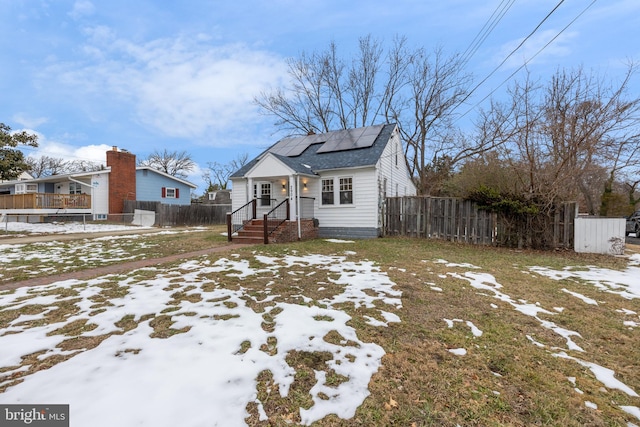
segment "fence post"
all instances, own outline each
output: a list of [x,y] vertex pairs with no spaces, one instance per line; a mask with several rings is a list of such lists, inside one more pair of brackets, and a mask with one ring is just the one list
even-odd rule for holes
[[226,218],[227,226],[228,242],[231,242],[232,240],[232,214],[228,212]]

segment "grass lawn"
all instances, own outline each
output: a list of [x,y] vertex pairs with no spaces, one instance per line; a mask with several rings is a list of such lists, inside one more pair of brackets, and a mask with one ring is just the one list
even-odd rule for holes
[[[596,285],[569,273],[563,278],[553,277],[553,271],[590,272],[597,266],[606,277],[631,268],[625,258],[577,254],[568,251],[540,252],[478,247],[426,240],[386,238],[345,243],[316,240],[283,245],[250,246],[234,251],[231,258],[259,271],[264,259],[308,255],[340,255],[350,262],[371,262],[395,284],[394,289],[402,292],[401,307],[390,308],[375,298],[372,307],[345,301],[334,306],[350,316],[347,325],[355,330],[361,343],[375,343],[385,351],[379,368],[368,385],[369,395],[349,420],[330,415],[313,424],[320,426],[530,426],[622,426],[640,423],[633,413],[640,403],[633,390],[640,392],[640,299],[621,294],[616,286]],[[296,304],[327,309],[327,300],[337,289],[335,272],[310,265],[283,266],[276,277],[257,274],[248,277],[210,272],[200,278],[202,284],[185,286],[178,274],[171,276],[176,287],[166,308],[136,316],[124,316],[115,323],[120,329],[86,339],[81,331],[93,329],[90,317],[76,320],[51,333],[65,337],[58,347],[65,351],[48,358],[39,358],[43,352],[23,355],[21,365],[0,366],[0,398],[29,375],[76,357],[81,352],[96,348],[113,335],[124,334],[148,323],[151,337],[169,340],[190,330],[177,324],[173,315],[183,306],[203,302],[197,291],[242,290],[242,303],[263,316],[262,330],[274,328],[281,312],[277,304]],[[327,371],[327,385],[336,387],[349,379],[326,367],[332,355],[321,352],[289,351],[284,360],[296,373],[286,398],[273,391],[277,385],[269,370],[257,376],[256,392],[262,408],[251,402],[246,405],[248,425],[287,425],[300,422],[300,409],[314,406],[310,394],[318,371]],[[102,242],[104,258],[118,263],[131,257],[154,257],[225,243],[217,228],[203,232],[151,235]],[[82,257],[95,249],[93,241],[80,241],[48,246],[26,245],[22,256],[6,264],[0,280],[16,280],[28,276],[30,270],[45,274],[83,267]],[[126,286],[149,283],[162,271],[179,271],[178,263],[105,280],[98,285],[104,290],[91,298],[95,314],[108,311],[114,300],[127,293]],[[19,310],[1,306],[2,297],[10,292],[0,292],[0,336],[21,315],[47,313],[28,327],[52,324],[79,313],[74,299],[53,309],[24,303]],[[58,253],[64,244],[65,263],[28,261],[26,254]],[[327,333],[323,340],[346,346],[357,344],[347,342],[338,334]],[[256,302],[267,285],[274,299],[266,304]],[[264,342],[263,353],[276,352],[276,343]],[[399,316],[400,322],[385,322],[385,311]],[[204,262],[214,263],[228,254],[210,255]],[[247,339],[237,352],[250,351],[251,342]],[[604,368],[615,372],[608,381],[603,375]],[[238,305],[225,299],[230,310]],[[370,297],[380,296],[369,288]],[[79,292],[74,286],[64,292]],[[5,247],[0,255],[13,251]]]

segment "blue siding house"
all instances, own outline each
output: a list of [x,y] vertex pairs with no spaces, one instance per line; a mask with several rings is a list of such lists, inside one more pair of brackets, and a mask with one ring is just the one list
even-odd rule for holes
[[191,202],[191,189],[195,189],[197,185],[149,167],[136,167],[136,190],[137,200],[160,202],[164,204],[179,205],[189,205]]
[[86,171],[67,174],[0,182],[0,214],[29,215],[39,219],[49,215],[72,214],[92,214],[95,219],[105,219],[112,214],[122,214],[125,200],[148,201],[171,205],[191,205],[191,191],[198,186],[185,180],[146,166],[136,166],[136,158],[134,154],[114,147],[107,153],[107,166],[95,171]]

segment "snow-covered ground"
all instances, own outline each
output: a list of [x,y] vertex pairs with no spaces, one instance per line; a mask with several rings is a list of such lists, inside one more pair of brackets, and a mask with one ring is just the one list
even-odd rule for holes
[[23,235],[46,234],[92,233],[98,232],[119,231],[134,231],[151,227],[134,226],[130,225],[72,222],[35,223],[30,223],[10,221],[11,222],[0,222],[0,238],[7,232],[12,232],[11,237],[16,237],[15,233],[20,233]]
[[[213,261],[205,257],[191,260],[172,268],[148,268],[115,277],[106,276],[87,281],[70,280],[45,286],[0,292],[0,310],[8,311],[30,306],[29,314],[21,314],[0,331],[0,385],[10,385],[0,396],[2,403],[24,403],[71,404],[72,426],[152,425],[157,426],[244,426],[248,404],[255,405],[262,420],[269,416],[258,397],[256,377],[263,371],[272,372],[274,387],[267,392],[286,397],[297,370],[285,357],[292,351],[319,352],[332,355],[325,368],[315,372],[315,386],[310,390],[313,406],[298,411],[305,426],[330,414],[349,419],[369,394],[368,383],[380,366],[384,350],[377,343],[363,341],[348,323],[352,317],[339,308],[346,302],[368,309],[362,320],[377,328],[401,321],[402,294],[395,283],[373,261],[361,260],[349,247],[349,241],[335,241],[345,248],[335,255],[291,254],[271,258],[257,252],[250,256],[233,255]],[[423,261],[452,269],[438,284],[427,284],[435,292],[447,292],[448,278],[467,281],[473,291],[487,298],[487,306],[495,310],[516,310],[564,339],[565,348],[554,347],[527,335],[531,345],[586,368],[608,389],[615,389],[638,401],[638,405],[611,404],[640,420],[640,398],[637,392],[617,378],[614,369],[591,362],[589,354],[580,346],[581,334],[548,320],[565,308],[544,306],[510,297],[502,284],[480,266],[435,259]],[[631,256],[628,268],[622,271],[592,268],[554,270],[540,266],[529,267],[529,273],[557,279],[573,279],[621,297],[617,311],[625,317],[624,327],[640,327],[640,315],[626,306],[624,301],[640,298],[640,255]],[[39,360],[61,356],[73,356],[49,368],[27,375],[22,383],[13,383],[12,375],[29,370],[21,356],[39,352]],[[103,339],[96,347],[64,350],[63,342],[71,338],[61,332],[75,327],[78,339]],[[443,318],[445,328],[464,327],[478,344],[483,338],[482,326],[468,320]],[[176,333],[166,338],[155,337],[151,316],[170,315]],[[273,289],[284,275],[306,285],[295,288],[295,296],[284,297]],[[67,317],[50,322],[40,322],[62,305],[74,306]],[[596,300],[563,288],[562,293],[587,305],[599,304]],[[0,245],[0,256],[20,256],[20,245]],[[347,379],[336,387],[328,384],[327,376],[336,373]],[[451,348],[450,353],[463,358],[474,348]],[[344,339],[339,342],[323,339],[333,330]],[[584,398],[585,407],[597,411],[597,405]],[[135,326],[126,327],[121,321],[127,316]],[[323,293],[323,298],[313,299],[311,290]],[[256,281],[263,283],[258,288],[249,284]],[[113,253],[104,257],[125,256]],[[177,303],[175,295],[184,296]],[[574,385],[577,378],[568,378]]]

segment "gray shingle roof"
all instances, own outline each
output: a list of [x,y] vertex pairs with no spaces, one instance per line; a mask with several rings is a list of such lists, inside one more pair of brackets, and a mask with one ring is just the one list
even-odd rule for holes
[[[346,131],[344,130],[309,136],[304,136],[280,140],[230,176],[233,178],[243,177],[266,153],[271,153],[294,171],[301,174],[315,174],[324,170],[371,166],[375,165],[379,159],[396,126],[395,124],[385,124]],[[358,135],[368,135],[370,141],[365,138],[354,141],[352,139],[354,132]],[[287,152],[295,155],[282,155]],[[361,145],[370,143],[369,147]],[[329,141],[330,145],[324,145]]]

